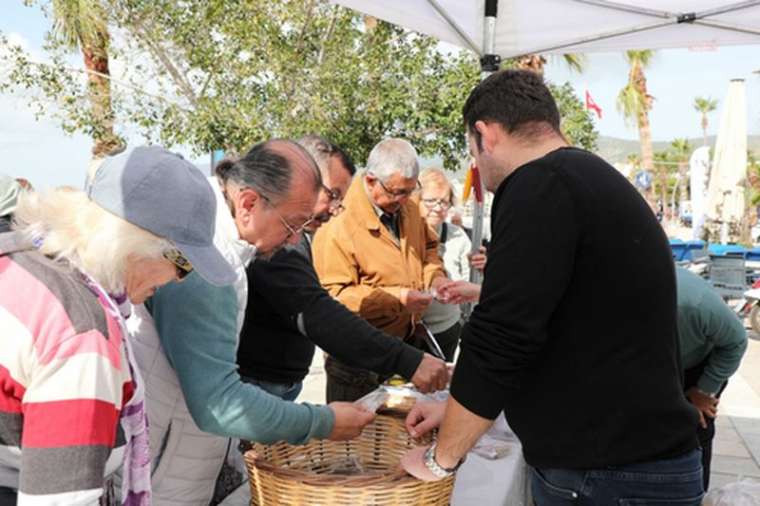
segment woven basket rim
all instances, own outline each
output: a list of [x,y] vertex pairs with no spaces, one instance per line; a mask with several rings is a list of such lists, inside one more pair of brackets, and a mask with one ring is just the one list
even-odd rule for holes
[[311,471],[287,468],[276,465],[259,455],[254,448],[244,453],[244,459],[259,472],[269,473],[274,476],[297,481],[304,484],[321,485],[334,485],[362,487],[390,482],[399,482],[408,480],[415,481],[414,477],[406,473],[400,465],[387,471],[372,471],[363,473],[359,475],[348,476],[325,474],[318,474]]

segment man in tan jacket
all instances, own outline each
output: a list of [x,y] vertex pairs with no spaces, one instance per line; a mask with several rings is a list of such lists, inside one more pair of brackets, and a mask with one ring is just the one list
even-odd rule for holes
[[[406,141],[399,139],[386,139],[374,147],[367,160],[367,171],[354,179],[343,201],[346,211],[321,228],[313,242],[314,265],[323,285],[337,300],[381,330],[404,340],[412,335],[415,324],[432,300],[430,291],[448,281],[437,251],[438,239],[420,215],[417,205],[408,199],[418,186],[419,166],[415,149]],[[376,388],[383,379],[373,372],[349,367],[328,356],[325,363],[327,375],[327,399],[353,401]]]

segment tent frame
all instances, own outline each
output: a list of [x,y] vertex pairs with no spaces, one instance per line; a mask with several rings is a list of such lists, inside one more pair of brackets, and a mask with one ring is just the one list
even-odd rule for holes
[[[558,51],[579,45],[680,24],[691,24],[740,33],[760,36],[760,29],[709,19],[714,16],[748,9],[760,5],[760,0],[746,0],[720,7],[697,12],[674,12],[645,8],[620,2],[605,0],[571,0],[579,3],[617,11],[630,13],[658,19],[654,22],[600,34],[590,37],[583,37],[560,44],[535,48],[520,54],[500,55],[504,57],[517,57],[529,54],[538,54]],[[463,44],[481,57],[481,65],[483,65],[482,58],[493,55],[496,15],[498,0],[486,0],[483,49],[481,50],[437,0],[427,0],[428,4],[432,7],[460,38]],[[492,34],[489,40],[489,30]]]

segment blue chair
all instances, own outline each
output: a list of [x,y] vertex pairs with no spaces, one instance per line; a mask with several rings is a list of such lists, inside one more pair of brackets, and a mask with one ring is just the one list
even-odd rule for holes
[[719,244],[715,243],[708,246],[708,249],[711,255],[720,256],[724,256],[728,255],[733,256],[738,256],[745,259],[747,253],[747,249],[741,245],[731,244]]
[[687,251],[687,246],[685,242],[679,239],[670,239],[669,241],[674,261],[683,261]]
[[692,240],[686,242],[686,250],[683,256],[683,260],[692,262],[696,261],[705,260],[709,260],[709,254],[706,243],[700,240]]

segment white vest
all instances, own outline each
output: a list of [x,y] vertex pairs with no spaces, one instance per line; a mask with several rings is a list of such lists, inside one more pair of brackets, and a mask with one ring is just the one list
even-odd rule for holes
[[[153,319],[144,306],[135,307],[128,323],[136,360],[146,386],[145,398],[149,422],[150,448],[152,463],[152,482],[153,504],[157,506],[172,505],[190,505],[207,506],[212,497],[216,480],[229,449],[235,444],[229,439],[203,432],[197,427],[190,414],[176,374],[163,351]],[[217,213],[214,243],[235,270],[236,278],[233,285],[236,292],[239,311],[237,317],[238,338],[244,319],[248,296],[248,285],[245,268],[255,254],[255,248],[241,240],[229,210],[214,178],[209,179],[217,197]]]

